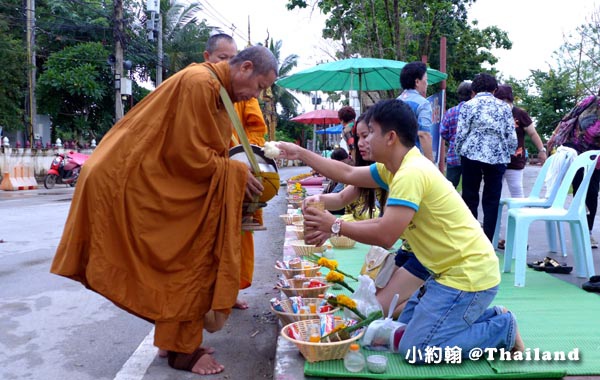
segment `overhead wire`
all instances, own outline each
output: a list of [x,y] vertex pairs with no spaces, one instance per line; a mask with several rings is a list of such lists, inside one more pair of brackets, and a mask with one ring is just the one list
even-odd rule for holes
[[205,7],[203,9],[204,12],[213,18],[213,20],[221,24],[224,28],[232,30],[230,32],[245,41],[246,37],[242,34],[237,31],[238,27],[232,22],[231,22],[216,9],[208,0],[204,0],[203,3],[212,9],[210,10]]

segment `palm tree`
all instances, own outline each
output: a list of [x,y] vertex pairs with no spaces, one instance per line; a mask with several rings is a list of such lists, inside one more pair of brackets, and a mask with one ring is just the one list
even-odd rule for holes
[[196,62],[201,62],[204,43],[208,40],[211,29],[204,21],[199,21],[199,14],[202,8],[199,2],[176,1],[171,2],[163,0],[161,4],[161,12],[163,20],[163,39],[164,61],[163,68],[165,78],[175,73],[190,64]]
[[[297,108],[300,102],[293,94],[286,89],[274,83],[270,88],[266,90],[262,97],[264,102],[263,107],[263,112],[269,131],[269,140],[275,140],[275,131],[277,124],[277,104],[281,107],[282,112],[281,116],[287,120],[297,115]],[[298,55],[294,54],[288,56],[282,61],[280,60],[282,41],[280,40],[274,43],[272,38],[269,44],[269,48],[277,60],[279,67],[279,76],[286,76],[293,68],[297,66]]]

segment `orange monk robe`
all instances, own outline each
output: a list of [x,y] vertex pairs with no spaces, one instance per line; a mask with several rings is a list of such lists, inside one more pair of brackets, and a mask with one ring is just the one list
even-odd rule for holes
[[[247,136],[250,143],[260,146],[264,146],[265,142],[265,135],[268,131],[258,100],[254,98],[247,101],[238,102],[234,104],[237,113],[243,125]],[[254,265],[254,246],[253,233],[250,231],[242,231],[242,246],[241,250],[242,260],[240,282],[240,290],[248,287],[252,284]],[[262,210],[258,209],[254,214],[254,218],[262,225]],[[237,141],[240,141],[237,133],[234,129],[234,136]],[[232,141],[232,147],[236,143]]]
[[[178,352],[191,353],[201,344],[204,316],[210,309],[228,314],[237,299],[240,274],[241,215],[248,170],[245,164],[227,159],[232,132],[232,125],[219,96],[220,82],[232,94],[229,65],[224,62],[214,65],[205,63],[192,65],[172,76],[135,107],[108,132],[84,166],[80,175],[63,235],[50,271],[77,280],[132,313],[155,323],[155,344],[161,348]],[[207,66],[216,71],[218,80],[209,74]]]

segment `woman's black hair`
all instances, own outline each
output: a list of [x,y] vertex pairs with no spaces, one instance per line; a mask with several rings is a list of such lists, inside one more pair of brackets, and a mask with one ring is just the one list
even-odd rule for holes
[[[368,125],[370,118],[370,112],[363,112],[357,119],[354,127],[352,131],[355,143],[355,156],[354,158],[355,166],[369,166],[375,162],[363,159],[358,150],[359,137],[357,131],[357,127],[359,123],[364,122]],[[370,188],[357,188],[360,192],[359,198],[365,199],[365,209],[359,211],[362,213],[368,210],[369,214],[369,218],[373,218],[373,213],[376,207],[376,189]],[[381,188],[381,195],[378,200],[381,207],[381,216],[383,213],[383,207],[387,200],[388,192]]]

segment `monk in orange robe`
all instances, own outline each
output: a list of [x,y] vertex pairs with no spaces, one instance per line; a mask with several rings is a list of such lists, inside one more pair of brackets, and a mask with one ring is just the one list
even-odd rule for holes
[[271,85],[276,78],[277,62],[268,48],[256,46],[244,50],[229,62],[194,64],[172,76],[135,107],[107,133],[82,169],[62,238],[50,271],[77,281],[133,314],[155,323],[155,345],[169,350],[169,366],[202,374],[218,373],[224,369],[207,351],[201,348],[203,327],[213,332],[222,327],[236,300],[240,278],[240,237],[243,199],[263,192],[262,184],[254,178],[245,164],[227,159],[232,132],[232,125],[219,94],[219,89],[223,86],[233,101],[242,101],[257,97],[262,89]]
[[[234,104],[237,113],[241,121],[250,144],[254,144],[260,146],[264,146],[265,142],[265,135],[268,131],[258,100],[254,98],[249,100],[238,102]],[[233,38],[226,34],[216,34],[211,36],[207,42],[206,48],[203,54],[204,60],[207,62],[215,63],[233,58],[237,53],[237,47]],[[243,231],[241,247],[242,261],[240,279],[240,289],[244,289],[250,286],[252,282],[254,266],[254,244],[253,233],[250,231]],[[244,301],[238,299],[233,307],[241,309],[248,309],[248,304]],[[262,210],[258,209],[254,214],[253,217],[258,223],[262,224]],[[240,140],[236,131],[234,129],[232,141],[230,147],[238,145]]]

